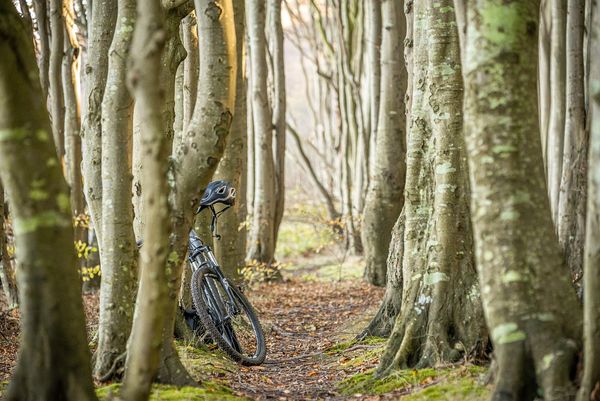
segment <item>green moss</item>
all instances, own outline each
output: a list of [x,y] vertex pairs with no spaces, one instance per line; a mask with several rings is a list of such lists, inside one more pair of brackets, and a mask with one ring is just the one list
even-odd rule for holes
[[[194,401],[198,400],[217,401],[238,401],[247,400],[247,398],[239,397],[233,394],[232,391],[224,386],[211,381],[203,381],[199,387],[183,387],[179,388],[174,386],[162,385],[157,384],[153,385],[151,394],[150,401]],[[110,396],[117,394],[120,388],[121,384],[113,384],[96,389],[97,395],[101,401],[110,399]]]
[[384,344],[387,340],[386,338],[369,336],[360,341],[353,340],[341,342],[334,345],[328,348],[325,352],[328,353],[340,353],[358,344],[365,345],[373,345]]
[[5,391],[8,386],[9,381],[0,381],[0,397],[3,396]]
[[490,390],[479,383],[480,376],[485,373],[486,368],[474,366],[464,366],[457,368],[453,368],[433,369],[435,368],[398,370],[384,378],[378,379],[373,376],[373,370],[353,375],[340,382],[338,387],[341,393],[346,395],[359,394],[366,394],[379,395],[394,392],[409,393],[403,400],[421,401],[430,400],[483,401],[489,396]]

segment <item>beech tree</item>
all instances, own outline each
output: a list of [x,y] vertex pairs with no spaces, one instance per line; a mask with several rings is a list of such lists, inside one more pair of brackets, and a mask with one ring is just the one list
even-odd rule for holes
[[[406,25],[403,13],[404,1],[397,4],[390,0],[382,1],[383,28],[381,54],[381,89],[378,119],[372,119],[372,124],[378,120],[374,169],[370,181],[370,185],[365,204],[362,232],[362,241],[365,248],[365,277],[369,283],[380,286],[385,286],[387,270],[387,259],[392,228],[400,213],[403,203],[405,172],[404,160],[406,148],[406,122],[404,96],[406,92],[407,74],[403,58],[404,50],[403,39],[406,35]],[[373,80],[377,80],[377,73],[373,72]],[[374,84],[374,91],[380,86]],[[374,42],[371,46],[377,46]]]
[[472,250],[473,245],[468,202],[468,183],[462,124],[462,95],[463,91],[458,33],[452,0],[431,0],[414,3],[407,10],[407,18],[412,18],[414,26],[412,64],[411,106],[407,145],[405,201],[404,210],[396,226],[392,241],[400,241],[398,245],[391,245],[389,267],[402,277],[401,302],[394,326],[377,371],[380,376],[388,374],[395,368],[434,366],[439,363],[458,360],[462,355],[482,352],[487,334],[483,321],[479,286]]
[[140,286],[137,295],[136,312],[128,348],[127,366],[122,394],[124,400],[130,401],[147,400],[160,362],[161,340],[163,329],[168,313],[167,305],[168,297],[166,265],[169,245],[169,215],[167,178],[169,142],[163,131],[164,127],[161,112],[165,94],[164,88],[158,85],[166,36],[163,33],[165,20],[164,12],[158,0],[147,4],[138,2],[138,18],[133,39],[128,76],[129,85],[136,100],[136,107],[140,117],[141,153],[145,155],[141,182],[144,206],[142,218],[145,222],[143,229],[144,245],[141,250],[140,262],[141,272]]
[[238,277],[240,268],[244,267],[247,231],[244,223],[247,215],[246,195],[247,143],[247,82],[243,67],[244,53],[245,19],[245,3],[241,1],[233,1],[236,37],[237,67],[235,108],[230,132],[224,154],[215,173],[215,179],[222,179],[230,182],[237,191],[236,202],[232,209],[222,216],[219,221],[219,231],[222,238],[214,242],[215,254],[223,269],[229,277]]
[[55,149],[50,124],[40,83],[30,35],[11,2],[5,1],[0,3],[0,106],[0,177],[7,190],[13,218],[17,245],[16,256],[19,266],[18,285],[21,303],[21,335],[18,362],[4,398],[10,401],[58,399],[67,400],[97,400],[91,378],[89,350],[88,352],[82,301],[80,294],[73,243],[73,234],[69,193]]
[[590,400],[593,392],[597,391],[600,380],[600,267],[600,198],[599,194],[600,186],[600,12],[597,2],[592,5],[591,35],[589,45],[590,67],[589,96],[589,109],[591,118],[588,191],[586,226],[586,232],[583,276],[584,294],[584,334],[584,348],[583,357],[584,363],[583,374],[577,400],[581,401]]
[[125,84],[126,74],[126,59],[129,51],[136,15],[136,3],[132,0],[118,0],[117,17],[114,36],[109,51],[108,72],[101,107],[101,168],[103,201],[102,206],[101,232],[102,232],[100,259],[102,270],[102,283],[100,295],[100,314],[98,342],[95,360],[95,377],[107,381],[115,372],[115,364],[122,363],[133,318],[134,300],[137,284],[136,247],[133,229],[133,211],[131,205],[131,170],[129,159],[132,100]]
[[472,192],[472,217],[475,235],[476,256],[482,289],[483,304],[498,366],[493,400],[518,399],[534,399],[538,390],[545,400],[569,399],[575,392],[570,376],[581,338],[581,309],[576,298],[552,222],[552,215],[545,184],[536,99],[539,1],[511,0],[472,0],[467,2],[467,24],[465,48],[465,125]]

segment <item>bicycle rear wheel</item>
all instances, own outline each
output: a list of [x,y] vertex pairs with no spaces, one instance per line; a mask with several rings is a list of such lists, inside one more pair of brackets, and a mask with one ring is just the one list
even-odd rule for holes
[[235,361],[245,365],[258,365],[265,361],[266,347],[264,335],[262,328],[254,310],[247,299],[234,285],[229,286],[234,296],[230,297],[216,274],[211,268],[206,267],[194,271],[192,278],[192,297],[196,311],[205,329],[220,348],[224,351]]

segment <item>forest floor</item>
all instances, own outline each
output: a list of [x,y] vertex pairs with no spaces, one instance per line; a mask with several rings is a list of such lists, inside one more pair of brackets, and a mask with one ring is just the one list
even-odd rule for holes
[[[386,379],[379,380],[373,379],[373,372],[385,346],[385,339],[368,338],[360,342],[353,341],[376,311],[383,294],[383,289],[371,286],[362,281],[362,260],[340,251],[326,226],[297,212],[282,225],[277,259],[284,261],[281,269],[284,280],[272,283],[262,282],[253,277],[255,284],[245,292],[257,310],[267,338],[267,361],[260,367],[245,367],[236,365],[217,349],[209,345],[199,348],[179,342],[178,351],[185,365],[201,385],[197,388],[178,389],[161,385],[154,386],[152,401],[231,400],[362,400],[366,401],[402,399],[408,401],[442,400],[457,401],[483,401],[489,397],[489,388],[481,384],[486,368],[471,365],[467,363],[430,369],[398,371]],[[18,311],[4,312],[0,303],[0,398],[15,363],[18,340]],[[86,295],[84,299],[88,329],[92,334],[97,328],[98,295]],[[119,384],[98,386],[99,399],[108,401],[118,389]]]

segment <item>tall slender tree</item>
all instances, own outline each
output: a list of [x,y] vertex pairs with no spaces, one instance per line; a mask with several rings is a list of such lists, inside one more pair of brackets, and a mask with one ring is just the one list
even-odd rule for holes
[[215,173],[215,178],[226,180],[232,184],[237,190],[237,198],[233,210],[229,211],[220,218],[219,228],[222,238],[214,243],[216,257],[229,277],[238,277],[240,267],[244,267],[247,230],[245,224],[247,210],[246,205],[247,127],[247,119],[246,110],[247,100],[246,96],[247,86],[243,64],[244,57],[245,15],[245,5],[243,1],[235,1],[234,6],[234,14],[236,34],[237,67],[235,109],[230,133],[224,154]]
[[386,281],[388,252],[392,229],[402,209],[405,176],[406,128],[406,120],[404,99],[408,78],[403,58],[404,50],[403,39],[406,35],[406,25],[403,13],[404,1],[397,4],[391,0],[384,0],[382,5],[383,25],[381,56],[381,89],[374,169],[370,181],[370,185],[366,200],[362,231],[362,241],[365,247],[365,277],[369,283],[383,287]]
[[573,0],[568,2],[566,45],[566,114],[564,136],[563,165],[558,204],[558,214],[557,227],[559,241],[565,253],[567,263],[578,286],[580,287],[582,275],[585,235],[585,220],[587,185],[586,186],[587,166],[588,134],[586,127],[586,121],[584,79],[584,22],[585,0]]
[[248,258],[269,264],[273,261],[275,248],[274,227],[276,203],[275,196],[275,171],[273,155],[273,143],[272,114],[269,104],[267,88],[268,73],[266,58],[266,39],[265,35],[266,7],[264,1],[246,0],[246,18],[248,32],[251,70],[250,86],[255,140],[254,145],[254,184],[253,191],[254,197],[252,209],[252,220],[248,237]]
[[136,258],[137,254],[133,226],[133,212],[131,202],[131,169],[129,159],[130,148],[129,143],[131,124],[132,100],[126,85],[126,60],[128,56],[136,17],[136,2],[132,0],[118,0],[117,20],[113,39],[109,51],[109,59],[107,80],[101,107],[101,168],[103,197],[101,226],[103,235],[100,256],[102,271],[102,283],[100,297],[100,311],[98,345],[96,352],[94,373],[97,379],[107,380],[111,378],[116,359],[122,362],[132,324],[137,276]]
[[492,400],[535,399],[537,394],[546,400],[571,399],[575,390],[570,378],[581,335],[581,318],[580,309],[556,236],[546,189],[540,140],[536,98],[539,1],[523,0],[468,0],[465,71],[465,125],[472,192],[472,219],[475,233],[476,255],[482,291],[483,304],[498,366],[496,384]]
[[50,122],[40,84],[30,35],[10,1],[2,1],[0,5],[0,155],[0,177],[7,190],[14,220],[19,268],[18,276],[21,305],[21,334],[18,361],[5,396],[7,401],[27,401],[57,399],[69,401],[92,401],[97,400],[92,383],[82,301],[80,294],[73,243],[69,194],[55,150]]
[[91,12],[91,24],[89,28],[87,63],[84,67],[84,92],[82,96],[85,100],[86,108],[82,124],[83,157],[82,168],[84,179],[84,186],[87,204],[92,223],[101,249],[102,245],[102,179],[101,164],[102,104],[108,72],[108,54],[115,28],[117,13],[117,0],[94,0]]
[[166,40],[164,11],[159,1],[155,0],[147,3],[138,2],[138,19],[134,33],[128,75],[129,85],[135,97],[137,111],[140,115],[141,153],[145,155],[143,170],[141,176],[142,195],[144,199],[143,219],[146,223],[143,227],[144,244],[140,256],[141,278],[137,297],[135,317],[129,343],[126,371],[122,396],[125,401],[144,401],[148,399],[151,386],[159,367],[163,328],[167,317],[168,290],[165,285],[167,278],[166,266],[169,244],[169,218],[167,172],[168,168],[169,140],[164,134],[161,110],[165,101],[165,92],[160,83],[161,63]]

